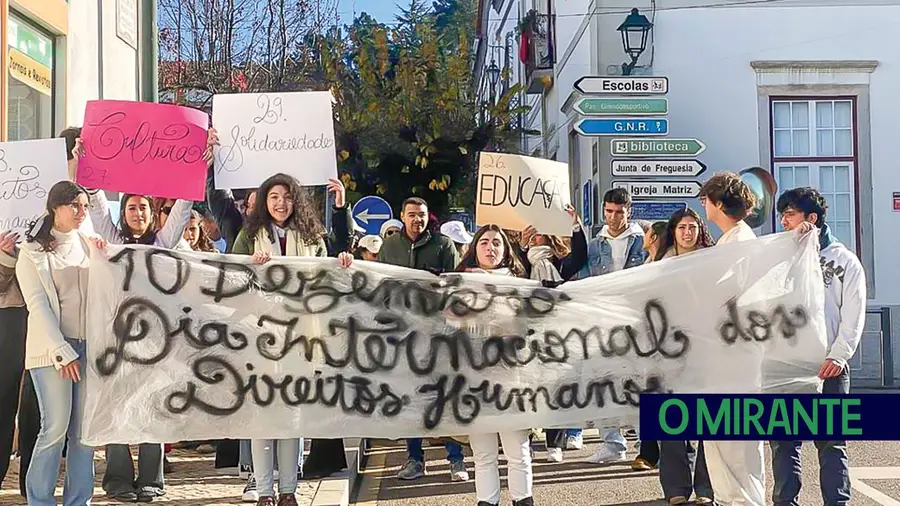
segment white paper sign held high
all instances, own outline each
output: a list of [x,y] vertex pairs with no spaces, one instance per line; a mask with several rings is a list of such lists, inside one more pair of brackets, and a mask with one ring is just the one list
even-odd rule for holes
[[570,203],[570,195],[567,164],[550,160],[502,153],[480,152],[476,202],[476,225],[495,224],[510,230],[522,230],[530,225],[534,226],[538,233],[563,236],[570,236],[572,232],[572,221],[565,209]]
[[0,143],[0,231],[15,231],[23,235],[29,224],[45,211],[47,193],[54,184],[68,178],[65,140],[60,138]]
[[284,173],[295,177],[303,185],[323,185],[337,176],[334,127],[332,113],[332,95],[328,92],[298,92],[290,93],[236,94],[215,95],[213,99],[213,122],[221,144],[214,149],[215,183],[218,189],[256,188],[267,178],[277,173]]

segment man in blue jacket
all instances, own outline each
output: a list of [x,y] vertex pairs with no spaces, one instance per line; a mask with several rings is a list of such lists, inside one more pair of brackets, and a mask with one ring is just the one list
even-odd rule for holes
[[[638,224],[629,222],[631,210],[631,198],[627,190],[622,188],[614,188],[605,193],[603,199],[603,213],[605,224],[598,235],[588,243],[588,263],[580,274],[581,278],[606,274],[642,265],[647,258],[643,248],[644,231]],[[604,442],[588,460],[594,463],[604,463],[622,461],[626,459],[626,441],[618,430],[610,430],[604,434]],[[571,434],[566,448],[575,449],[581,447],[581,434]]]

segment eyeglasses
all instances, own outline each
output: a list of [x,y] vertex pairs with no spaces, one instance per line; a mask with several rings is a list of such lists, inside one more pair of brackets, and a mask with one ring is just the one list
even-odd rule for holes
[[400,232],[396,229],[391,229],[385,232],[385,237],[390,237]]
[[173,208],[173,206],[164,206],[160,208],[160,212],[166,215],[169,215],[171,212]]

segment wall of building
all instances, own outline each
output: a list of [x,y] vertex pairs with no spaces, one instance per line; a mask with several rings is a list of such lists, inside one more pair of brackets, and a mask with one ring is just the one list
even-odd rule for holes
[[[87,0],[0,0],[0,10],[3,14],[4,82],[0,90],[3,104],[0,119],[3,127],[0,136],[3,140],[45,137],[54,135],[67,126],[82,124],[86,101],[100,99],[136,100],[140,98],[140,26],[141,0],[111,0],[100,2]],[[21,97],[17,99],[16,94],[22,95],[27,89],[14,82],[10,90],[9,46],[11,42],[8,19],[21,21],[51,43],[52,49],[52,84],[49,90],[37,90],[48,107],[52,110],[38,121],[27,117],[17,118],[17,114],[26,114],[20,104],[28,104]],[[30,122],[37,124],[38,128],[19,128],[10,133],[10,119],[13,124]]]
[[[670,137],[697,137],[709,147],[699,158],[710,167],[701,181],[715,171],[740,169],[757,165],[771,170],[770,110],[769,96],[806,97],[852,96],[856,102],[856,180],[854,184],[857,237],[856,249],[866,269],[870,293],[869,308],[893,308],[894,364],[900,364],[900,271],[895,260],[900,244],[900,212],[893,211],[892,194],[900,191],[900,174],[895,167],[900,151],[892,123],[900,111],[896,90],[900,87],[900,31],[896,30],[900,12],[900,1],[830,1],[794,0],[766,5],[719,8],[683,8],[696,2],[659,0],[655,14],[652,46],[642,58],[640,71],[669,77]],[[598,42],[597,65],[601,74],[625,61],[617,28],[629,7],[645,2],[600,1],[596,25]],[[863,345],[854,360],[854,373],[873,380],[879,377],[881,345],[879,316],[870,314]],[[601,138],[601,192],[610,185],[608,138]],[[649,6],[637,5],[647,17],[653,16]],[[699,204],[695,199],[688,204],[699,210]],[[771,232],[774,228],[771,223],[762,232]],[[582,166],[582,179],[588,175]]]

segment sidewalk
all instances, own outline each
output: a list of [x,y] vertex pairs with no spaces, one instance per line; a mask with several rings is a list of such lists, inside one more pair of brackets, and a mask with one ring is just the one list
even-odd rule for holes
[[[166,476],[166,497],[155,499],[152,504],[165,504],[171,506],[213,506],[242,504],[240,499],[246,480],[242,480],[234,474],[223,474],[214,467],[214,455],[184,450],[174,450],[168,455],[174,471]],[[17,463],[12,463],[10,471],[4,481],[0,495],[0,506],[25,506],[28,502],[19,494],[18,485],[19,476]],[[92,505],[101,506],[123,503],[107,499],[100,485],[105,467],[103,450],[95,452],[95,490]],[[319,487],[319,481],[301,481],[298,486],[297,499],[300,506],[311,506]],[[61,501],[62,490],[60,481],[57,491],[57,498]]]

